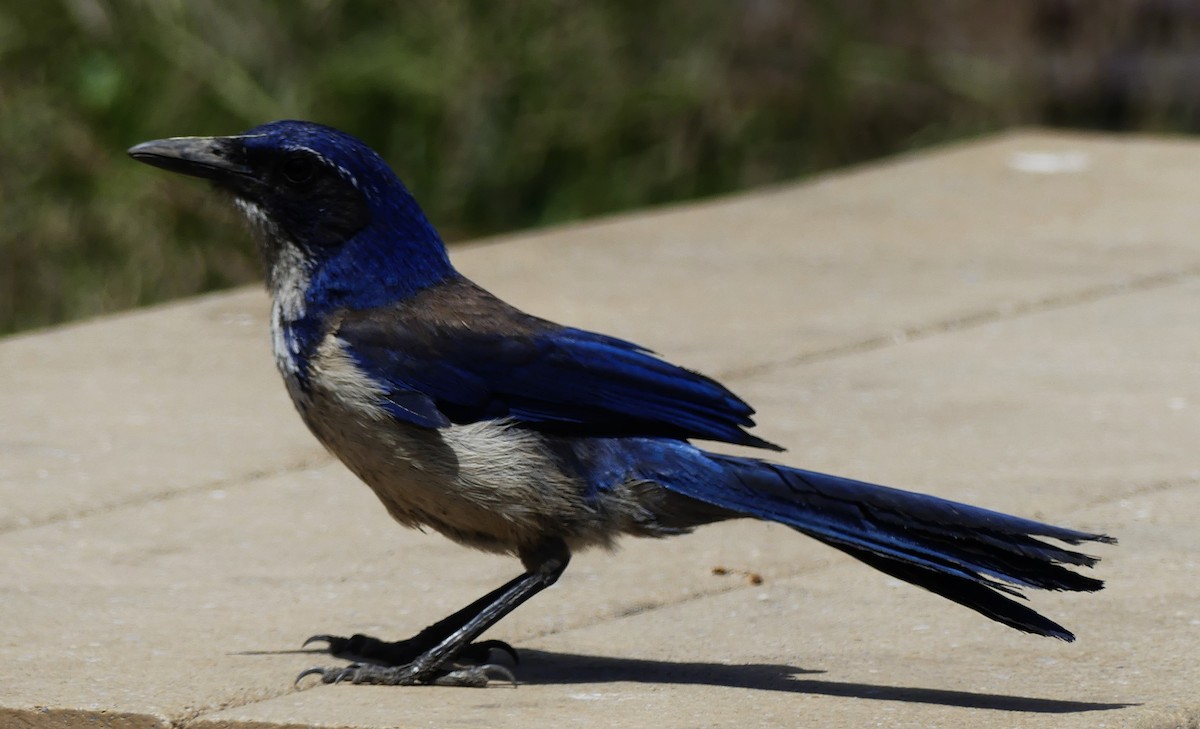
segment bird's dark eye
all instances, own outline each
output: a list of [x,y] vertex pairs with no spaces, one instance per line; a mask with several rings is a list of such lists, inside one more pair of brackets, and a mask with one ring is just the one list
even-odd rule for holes
[[293,185],[303,185],[312,181],[316,174],[316,163],[309,155],[297,153],[289,156],[282,162],[280,170],[282,175],[287,182]]

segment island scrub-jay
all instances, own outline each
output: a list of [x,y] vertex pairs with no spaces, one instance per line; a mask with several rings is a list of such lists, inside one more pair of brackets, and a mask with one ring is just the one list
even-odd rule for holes
[[275,358],[297,410],[317,439],[371,487],[398,523],[431,527],[463,545],[518,556],[526,572],[408,640],[389,643],[365,636],[317,636],[333,655],[356,661],[348,667],[310,669],[326,682],[485,685],[490,675],[512,675],[487,661],[489,649],[513,650],[501,641],[475,641],[489,626],[559,578],[575,549],[611,544],[622,534],[664,538],[719,520],[750,517],[783,523],[899,579],[918,585],[1018,630],[1073,641],[1070,631],[1012,599],[1023,588],[1095,592],[1104,584],[1063,566],[1093,566],[1097,559],[1042,540],[1044,536],[1071,545],[1115,540],[936,498],[749,458],[709,453],[689,441],[705,440],[782,450],[750,433],[752,408],[714,380],[663,361],[636,343],[531,317],[493,296],[455,271],[436,231],[390,167],[361,141],[337,130],[310,122],[278,121],[235,136],[175,138],[142,143],[128,150],[134,160],[209,180],[230,193],[256,234],[273,300],[271,325]]

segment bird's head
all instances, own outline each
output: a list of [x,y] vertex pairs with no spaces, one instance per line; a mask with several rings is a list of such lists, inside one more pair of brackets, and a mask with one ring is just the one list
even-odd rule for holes
[[409,192],[380,156],[358,139],[330,127],[303,121],[276,121],[233,136],[173,138],[142,143],[128,150],[133,159],[164,169],[210,180],[231,194],[257,234],[274,296],[304,296],[309,306],[347,306],[355,308],[383,305],[454,274],[441,240]]

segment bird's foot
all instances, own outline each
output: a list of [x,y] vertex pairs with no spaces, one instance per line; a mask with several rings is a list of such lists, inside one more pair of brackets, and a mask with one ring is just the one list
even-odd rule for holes
[[[302,648],[319,641],[329,644],[326,650],[330,655],[357,663],[396,667],[410,664],[432,647],[431,641],[423,640],[421,635],[408,640],[385,642],[371,636],[357,634],[347,637],[323,634],[310,636],[303,644]],[[487,664],[493,650],[498,650],[510,656],[514,664],[519,663],[518,653],[510,644],[499,640],[486,640],[470,643],[455,654],[455,661],[470,664]]]
[[296,682],[310,675],[320,675],[324,684],[347,682],[356,684],[401,685],[429,684],[450,686],[485,687],[492,678],[504,679],[516,686],[516,678],[509,669],[489,661],[492,650],[499,650],[511,656],[514,662],[518,662],[517,652],[508,644],[498,640],[479,641],[469,644],[441,664],[431,664],[422,658],[431,647],[422,635],[403,641],[385,642],[370,636],[358,634],[348,637],[320,634],[305,640],[304,647],[319,640],[328,644],[327,650],[331,655],[353,661],[349,667],[314,667],[303,672],[297,677]]
[[420,667],[419,662],[403,666],[386,666],[358,663],[343,667],[326,668],[316,667],[305,670],[296,678],[297,683],[308,675],[320,675],[322,683],[329,684],[348,682],[355,684],[384,685],[416,685],[420,684],[480,688],[486,687],[493,678],[503,679],[515,687],[517,683],[514,674],[503,666],[495,664],[461,665],[457,663],[450,666],[435,667],[430,669]]

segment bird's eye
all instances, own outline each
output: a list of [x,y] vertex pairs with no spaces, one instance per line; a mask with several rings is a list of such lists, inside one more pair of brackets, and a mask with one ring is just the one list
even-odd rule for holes
[[303,185],[312,181],[316,173],[316,164],[309,155],[302,154],[293,154],[284,160],[280,169],[285,180],[292,185]]

